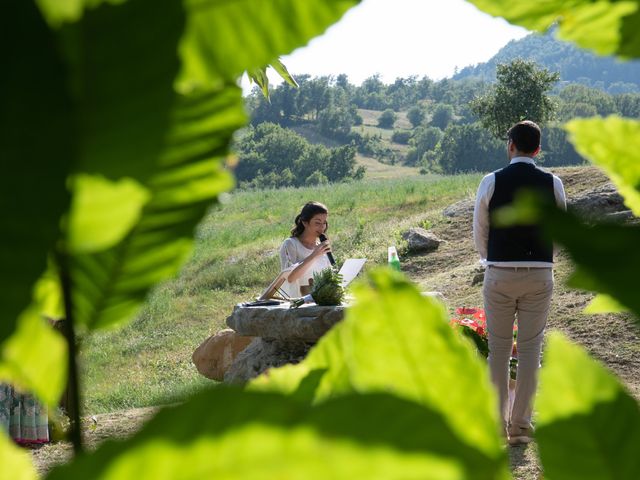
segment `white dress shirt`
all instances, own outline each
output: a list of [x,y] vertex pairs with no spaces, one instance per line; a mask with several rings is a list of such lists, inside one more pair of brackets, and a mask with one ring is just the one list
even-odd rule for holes
[[[490,173],[483,178],[478,188],[474,210],[473,227],[474,242],[477,250],[481,258],[480,263],[485,266],[489,265],[517,267],[532,267],[545,268],[552,267],[553,263],[548,262],[532,261],[505,262],[503,261],[487,261],[489,229],[490,225],[489,218],[489,203],[493,195],[495,188],[495,177],[494,173]],[[564,188],[561,180],[555,175],[553,175],[554,194],[557,206],[566,211],[566,200]],[[536,165],[531,157],[515,157],[509,162],[512,164],[521,162]]]

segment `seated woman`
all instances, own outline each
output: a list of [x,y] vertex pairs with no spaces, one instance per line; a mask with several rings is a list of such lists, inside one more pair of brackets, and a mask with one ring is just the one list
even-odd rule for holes
[[313,274],[331,266],[326,253],[331,252],[329,240],[320,241],[319,237],[327,231],[328,208],[319,202],[309,202],[303,206],[300,213],[295,219],[295,225],[291,232],[291,237],[286,239],[280,247],[281,270],[289,270],[288,276],[282,288],[290,297],[299,297],[310,292],[310,281],[313,277]]
[[35,446],[49,442],[48,421],[47,408],[39,403],[33,395],[18,392],[13,386],[4,383],[0,383],[0,428],[4,429],[16,443],[26,446]]

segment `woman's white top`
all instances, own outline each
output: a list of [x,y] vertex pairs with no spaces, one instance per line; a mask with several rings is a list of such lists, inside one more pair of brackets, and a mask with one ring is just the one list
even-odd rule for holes
[[[283,242],[280,248],[280,252],[281,270],[293,271],[302,261],[312,254],[313,250],[305,247],[297,237],[290,237]],[[331,266],[327,256],[323,255],[315,259],[315,260],[298,280],[291,282],[285,281],[281,288],[291,297],[298,297],[302,296],[300,286],[309,286],[309,279],[313,279],[313,274]]]

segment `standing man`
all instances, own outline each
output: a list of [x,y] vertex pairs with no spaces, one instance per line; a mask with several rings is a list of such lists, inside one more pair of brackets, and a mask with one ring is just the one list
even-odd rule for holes
[[[567,209],[564,189],[560,178],[537,167],[533,159],[540,151],[541,132],[539,126],[530,121],[521,121],[508,130],[507,146],[509,165],[484,177],[478,188],[474,213],[474,241],[482,262],[486,267],[483,291],[488,330],[490,375],[499,395],[501,419],[509,442],[512,446],[532,441],[533,428],[531,424],[532,401],[537,388],[537,372],[540,362],[541,348],[553,290],[553,244],[542,237],[539,225],[520,225],[503,228],[495,225],[491,215],[495,210],[512,203],[517,192],[522,189],[534,189],[556,203],[559,208]],[[513,326],[516,319],[518,323],[517,343],[518,361],[515,398],[510,412],[508,399],[509,365],[513,344]]]

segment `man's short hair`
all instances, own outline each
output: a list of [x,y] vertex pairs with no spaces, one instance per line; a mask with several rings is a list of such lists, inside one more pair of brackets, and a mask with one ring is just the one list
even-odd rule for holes
[[534,153],[540,145],[541,135],[540,127],[536,123],[526,120],[517,123],[507,131],[507,138],[514,143],[518,151],[529,154]]

